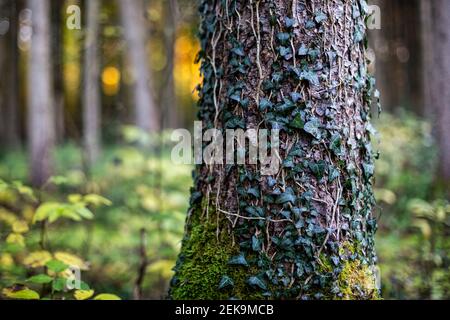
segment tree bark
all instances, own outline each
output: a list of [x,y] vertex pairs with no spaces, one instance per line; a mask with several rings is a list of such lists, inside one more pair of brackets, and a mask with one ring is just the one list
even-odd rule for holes
[[376,221],[373,217],[374,198],[372,190],[373,156],[368,131],[372,130],[369,122],[373,80],[368,74],[364,53],[366,1],[352,0],[321,1],[211,1],[203,0],[200,6],[203,84],[200,90],[199,116],[204,128],[231,129],[281,129],[279,156],[283,163],[276,175],[264,176],[259,169],[262,165],[208,164],[198,165],[195,171],[195,186],[192,191],[184,239],[171,284],[170,296],[174,299],[369,299],[378,297],[375,267],[374,236]]
[[433,43],[431,49],[433,53],[432,65],[425,68],[431,67],[432,72],[431,77],[431,103],[435,118],[435,129],[439,150],[438,184],[442,186],[447,194],[450,198],[450,99],[450,91],[449,87],[450,79],[450,30],[449,26],[450,22],[450,2],[445,0],[437,0],[432,3],[432,32],[431,34]]
[[32,41],[29,64],[28,79],[28,137],[30,160],[30,169],[31,181],[34,186],[39,187],[43,185],[53,173],[53,163],[52,156],[55,140],[55,123],[53,99],[53,86],[50,59],[50,6],[48,0],[34,1],[36,0],[28,0],[28,6],[32,12],[32,26],[33,30]]
[[128,62],[130,63],[132,72],[134,79],[134,97],[135,123],[137,127],[146,132],[155,132],[159,130],[160,126],[160,119],[159,114],[152,92],[152,79],[148,62],[148,56],[146,52],[146,47],[147,39],[145,29],[144,9],[142,0],[119,0],[120,10],[122,18],[123,29],[128,49]]
[[100,64],[98,50],[100,0],[91,0],[87,2],[87,29],[85,47],[84,67],[83,110],[83,131],[85,154],[88,164],[92,166],[97,161],[100,151],[100,143],[101,101],[99,89],[99,84]]

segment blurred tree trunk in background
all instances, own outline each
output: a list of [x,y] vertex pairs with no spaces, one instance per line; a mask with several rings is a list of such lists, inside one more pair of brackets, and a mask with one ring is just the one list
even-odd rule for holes
[[421,1],[420,7],[421,13],[421,20],[420,18],[421,27],[422,57],[422,61],[423,71],[422,75],[423,79],[423,83],[422,92],[423,96],[425,113],[428,117],[432,116],[432,91],[431,93],[432,85],[432,70],[431,66],[433,65],[433,53],[432,46],[433,48],[432,25],[432,1]]
[[32,12],[32,40],[28,70],[28,139],[30,159],[30,169],[31,183],[36,187],[42,186],[53,173],[53,163],[52,154],[55,142],[55,125],[53,87],[51,67],[50,12],[50,4],[49,0],[28,0],[28,6]]
[[54,100],[55,112],[55,119],[56,141],[58,143],[63,143],[65,138],[65,101],[64,93],[63,54],[63,28],[65,28],[62,17],[65,13],[63,10],[65,2],[63,1],[51,1],[52,11],[52,46],[53,50],[52,55],[52,62],[54,86],[54,92],[55,96]]
[[99,26],[100,0],[89,0],[86,4],[87,20],[85,46],[83,92],[83,132],[85,153],[86,159],[89,165],[93,165],[98,158],[100,152],[101,136],[100,130],[101,114],[101,102],[99,88],[100,65],[99,50]]
[[420,38],[420,13],[421,0],[374,0],[369,3],[379,6],[381,10],[381,19],[382,23],[381,30],[371,30],[370,35],[371,47],[374,49],[376,58],[376,68],[377,86],[381,93],[381,101],[384,109],[388,111],[392,112],[399,108],[405,108],[413,111],[418,114],[422,114],[424,109],[423,102],[422,79],[422,48]]
[[164,128],[180,128],[180,111],[178,108],[174,84],[174,79],[173,70],[174,72],[175,43],[178,15],[178,8],[176,0],[166,0],[164,6],[164,19],[165,23],[164,30],[164,38],[165,42],[167,63],[164,72],[161,103],[160,102],[162,117],[162,123]]
[[[6,143],[5,138],[5,129],[6,123],[5,119],[6,115],[6,91],[5,87],[6,81],[6,77],[5,73],[1,73],[0,76],[0,149]],[[6,52],[7,48],[6,39],[7,39],[5,31],[1,30],[0,39],[0,70],[4,70],[6,65],[5,60],[5,56],[2,52]],[[5,0],[0,0],[0,18],[5,17]]]
[[118,0],[120,7],[124,35],[127,43],[128,62],[131,67],[133,80],[135,123],[141,130],[148,132],[157,132],[160,128],[160,119],[159,114],[152,91],[153,89],[152,76],[150,71],[146,45],[147,41],[145,23],[146,23],[144,6],[142,0]]
[[9,147],[18,147],[20,144],[20,125],[19,127],[20,114],[18,86],[18,63],[19,55],[17,42],[18,22],[18,4],[12,0],[2,2],[2,16],[4,15],[9,21],[9,27],[7,33],[3,36],[4,48],[2,52],[4,63],[2,70],[4,70],[2,77],[3,87],[3,106],[2,115],[4,123],[3,124],[3,145]]
[[[374,80],[368,75],[364,48],[366,8],[361,0],[262,1],[216,1],[202,0],[200,6],[202,22],[200,31],[203,84],[200,91],[199,116],[204,129],[280,129],[280,151],[271,153],[274,158],[281,157],[281,169],[268,177],[259,171],[265,164],[205,164],[197,166],[182,247],[171,284],[170,296],[175,299],[334,299],[370,299],[378,296],[373,268],[376,261],[374,250],[374,235],[377,221],[373,218],[374,198],[372,190],[373,156],[369,135],[370,105]],[[236,158],[236,149],[228,145],[224,148]],[[250,146],[240,143],[247,155]],[[222,147],[216,156],[223,160]]]
[[431,32],[432,37],[432,64],[424,67],[431,68],[431,103],[433,108],[435,128],[439,150],[439,161],[438,182],[446,191],[450,198],[450,1],[446,0],[436,0],[432,2]]

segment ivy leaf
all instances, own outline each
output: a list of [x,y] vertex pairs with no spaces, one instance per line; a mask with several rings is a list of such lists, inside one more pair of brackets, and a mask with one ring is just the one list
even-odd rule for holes
[[249,265],[245,258],[244,254],[242,253],[241,253],[238,255],[230,258],[228,262],[229,265],[239,265],[248,267]]
[[305,124],[300,113],[299,114],[298,113],[292,121],[291,120],[290,126],[297,129],[304,129],[304,126]]
[[254,235],[253,234],[252,241],[252,250],[256,252],[260,252],[261,250],[261,243],[259,239],[259,238]]
[[331,137],[330,144],[330,148],[335,154],[335,155],[339,156],[342,154],[341,145],[341,138],[339,134],[335,134]]
[[316,86],[320,84],[319,79],[317,73],[310,70],[306,71],[301,72],[300,76],[300,80],[305,80],[309,82],[311,84]]
[[234,285],[234,281],[229,277],[225,275],[221,278],[221,279],[219,283],[218,289],[221,290],[226,288],[233,287]]
[[308,51],[309,51],[308,47],[305,46],[305,44],[302,44],[300,48],[299,48],[297,53],[298,53],[299,56],[304,56],[308,55]]
[[363,163],[363,167],[365,175],[366,178],[369,179],[374,175],[374,165],[369,163]]
[[318,11],[317,13],[316,11],[315,17],[315,21],[318,23],[320,23],[326,20],[327,20],[327,16],[322,11]]
[[255,198],[259,198],[260,196],[260,194],[257,188],[251,188],[247,190],[247,193],[254,196]]
[[314,137],[319,140],[321,139],[321,133],[320,129],[321,125],[320,121],[317,119],[312,119],[311,121],[307,122],[304,126],[303,130],[310,134]]
[[268,109],[273,107],[273,105],[269,100],[265,99],[261,99],[260,102],[259,107],[260,111],[264,111]]
[[288,60],[292,58],[292,53],[291,48],[282,46],[281,45],[278,49],[281,56],[286,60]]
[[240,47],[236,47],[231,50],[233,53],[239,56],[240,56],[244,57],[245,55],[245,53],[242,47],[238,46]]
[[251,276],[247,281],[248,284],[253,287],[258,287],[263,290],[267,290],[267,286],[264,280],[263,280],[259,277],[255,276]]
[[289,40],[290,38],[290,34],[288,33],[281,32],[277,34],[278,41],[279,39],[281,43],[286,44]]
[[40,275],[33,276],[27,279],[26,281],[34,284],[46,284],[50,283],[53,279],[53,278],[45,274],[38,274]]
[[296,92],[292,92],[290,95],[293,102],[296,103],[302,98],[302,95],[301,94]]
[[296,196],[293,193],[289,192],[285,192],[278,196],[277,200],[276,201],[277,204],[284,204],[290,202],[293,204],[294,204],[296,200]]
[[295,24],[295,19],[287,17],[285,17],[285,24],[286,28],[290,28],[294,26]]

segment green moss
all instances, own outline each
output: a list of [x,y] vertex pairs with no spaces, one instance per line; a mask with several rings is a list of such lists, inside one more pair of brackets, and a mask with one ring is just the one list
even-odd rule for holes
[[[252,275],[252,268],[243,266],[236,266],[228,264],[229,259],[239,253],[238,247],[233,245],[230,237],[226,231],[220,231],[217,237],[217,225],[210,222],[199,223],[192,221],[189,238],[184,241],[181,251],[180,259],[178,267],[176,271],[176,284],[173,284],[171,290],[171,298],[178,300],[201,300],[216,299],[223,300],[231,298],[246,299],[259,299],[263,298],[260,293],[255,293],[246,283],[247,278]],[[219,290],[219,285],[221,278],[226,275],[234,281],[234,287]],[[198,217],[192,217],[196,220],[201,219]],[[215,221],[210,215],[210,221]]]
[[342,294],[342,299],[347,300],[359,300],[363,299],[368,300],[375,299],[379,299],[378,291],[376,288],[376,281],[374,273],[367,265],[363,265],[358,259],[353,261],[346,261],[343,268],[338,277],[338,285]]

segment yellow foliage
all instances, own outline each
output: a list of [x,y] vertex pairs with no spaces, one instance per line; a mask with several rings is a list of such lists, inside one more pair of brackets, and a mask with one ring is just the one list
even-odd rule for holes
[[17,290],[13,288],[6,288],[2,290],[2,294],[6,297],[11,299],[32,300],[39,300],[40,298],[39,294],[36,292],[25,287]]
[[86,263],[80,258],[79,257],[69,253],[63,252],[56,252],[54,253],[55,259],[56,259],[64,263],[69,266],[80,268],[82,270],[87,270],[89,269]]
[[18,220],[14,222],[12,226],[13,230],[14,233],[21,234],[25,233],[29,231],[29,228],[27,222],[22,220]]
[[24,245],[25,247],[25,238],[20,234],[16,233],[12,233],[6,238],[6,242],[10,244],[16,244],[23,247]]
[[77,300],[86,300],[90,298],[94,295],[94,291],[92,290],[76,290],[74,293],[74,298]]
[[9,225],[13,225],[13,224],[17,219],[15,215],[9,211],[6,210],[2,208],[0,208],[0,221],[2,221],[8,224]]
[[8,268],[12,266],[13,266],[14,262],[13,257],[8,253],[4,253],[0,255],[0,267],[4,268]]
[[94,299],[95,300],[121,300],[121,298],[115,295],[111,294],[101,294],[97,295]]
[[34,268],[43,267],[48,261],[52,260],[52,255],[47,251],[37,251],[29,254],[23,261],[23,263],[27,266]]
[[175,262],[170,260],[160,260],[148,266],[147,271],[149,273],[155,273],[160,275],[165,279],[169,279],[173,276],[173,272],[172,269],[175,264]]

